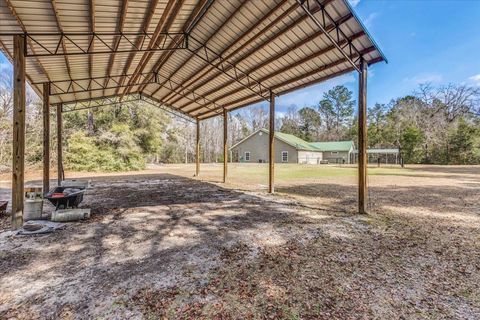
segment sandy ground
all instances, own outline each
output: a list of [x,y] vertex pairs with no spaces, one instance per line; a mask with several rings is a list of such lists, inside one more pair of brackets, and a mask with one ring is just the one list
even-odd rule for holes
[[[64,319],[158,319],[333,319],[479,319],[480,313],[480,167],[412,167],[408,170],[386,169],[369,177],[370,193],[369,215],[355,215],[356,199],[355,177],[349,174],[277,181],[276,195],[265,194],[266,175],[247,176],[244,167],[231,166],[229,183],[221,185],[221,165],[203,165],[201,179],[192,178],[193,166],[173,165],[152,168],[142,172],[117,175],[67,173],[68,177],[87,177],[93,182],[82,206],[92,208],[93,216],[89,221],[70,223],[50,235],[21,237],[10,231],[7,217],[0,218],[0,318],[39,319],[59,318]],[[0,199],[9,197],[7,175],[0,177]],[[37,179],[39,172],[31,172],[26,178]]]

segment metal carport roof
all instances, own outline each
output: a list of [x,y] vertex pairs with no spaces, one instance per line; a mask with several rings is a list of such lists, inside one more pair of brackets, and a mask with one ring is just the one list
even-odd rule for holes
[[359,69],[361,57],[369,64],[387,60],[345,0],[224,0],[220,1],[202,0],[0,0],[0,48],[13,59],[13,34],[25,35],[25,51],[27,58],[27,78],[40,95],[43,89],[41,83],[50,82],[50,101],[52,105],[94,100],[104,97],[119,99],[134,94],[150,98],[161,104],[191,117],[201,120],[250,104],[270,99],[270,90],[277,96]]

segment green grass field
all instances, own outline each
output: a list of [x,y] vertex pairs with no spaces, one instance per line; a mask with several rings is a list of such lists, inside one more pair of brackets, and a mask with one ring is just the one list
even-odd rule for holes
[[[331,180],[336,179],[354,181],[357,175],[357,167],[353,166],[312,165],[286,164],[275,164],[275,177],[276,183],[285,183],[305,181]],[[241,164],[233,163],[228,165],[228,178],[229,182],[236,185],[253,183],[256,184],[263,184],[267,183],[268,175],[268,164]],[[408,176],[421,174],[420,171],[410,169],[391,166],[378,168],[373,166],[368,169],[368,176],[399,176],[404,175]],[[220,164],[205,164],[201,166],[201,178],[212,181],[221,180],[223,172],[223,166]],[[185,171],[188,167],[184,166],[181,171],[183,175]]]

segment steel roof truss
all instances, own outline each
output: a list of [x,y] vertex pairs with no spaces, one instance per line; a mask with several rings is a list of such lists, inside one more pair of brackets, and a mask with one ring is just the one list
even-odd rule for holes
[[[360,72],[358,65],[359,60],[361,57],[360,52],[353,44],[341,29],[340,27],[332,17],[326,10],[324,5],[318,0],[296,0],[301,7],[307,14],[315,24],[319,28],[352,66],[356,70]],[[327,29],[327,25],[331,24],[332,22],[335,26],[334,31],[335,35],[333,37]],[[312,8],[320,8],[321,19],[318,19],[314,12]],[[350,58],[354,54],[359,55],[359,58],[355,61]],[[318,5],[314,7],[309,2],[314,2]],[[347,40],[346,44],[342,45],[341,42],[343,40]],[[348,48],[348,52],[344,52],[346,48]]]
[[128,102],[132,102],[140,100],[140,94],[132,94],[125,97],[121,100],[119,96],[106,97],[100,98],[94,98],[81,101],[70,103],[62,103],[62,113],[84,110],[98,108],[103,106],[116,105]]
[[[174,47],[167,46],[176,36],[185,34],[180,32],[164,32],[160,34],[164,37],[164,40],[150,47],[145,40],[153,38],[153,33],[137,32],[139,33],[126,33],[122,32],[110,33],[102,33],[90,32],[88,33],[24,33],[26,38],[34,44],[38,45],[39,49],[34,52],[25,47],[25,57],[32,57],[62,56],[79,55],[104,54],[119,53],[138,52],[161,51],[169,51],[187,48],[187,41],[178,42]],[[138,45],[129,38],[138,38],[139,36],[143,36],[143,40]],[[63,49],[62,42],[66,44],[70,44],[74,47],[67,51]],[[0,35],[14,35],[12,34],[4,34],[0,33]],[[95,40],[96,45],[92,46]],[[52,39],[54,44],[52,47]],[[113,45],[108,44],[113,42]]]
[[241,85],[264,99],[264,100],[269,101],[270,89],[256,80],[248,74],[244,72],[235,65],[228,61],[211,49],[207,47],[207,45],[198,40],[190,34],[188,42],[189,43],[188,50],[204,61]]

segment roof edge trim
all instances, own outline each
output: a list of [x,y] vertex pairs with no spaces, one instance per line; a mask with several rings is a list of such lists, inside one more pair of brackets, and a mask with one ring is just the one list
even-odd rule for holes
[[347,7],[352,13],[354,18],[360,25],[365,32],[366,35],[375,47],[381,56],[384,61],[388,64],[388,60],[376,41],[374,39],[371,34],[366,27],[355,11],[354,9],[347,0],[343,0],[343,1]]

